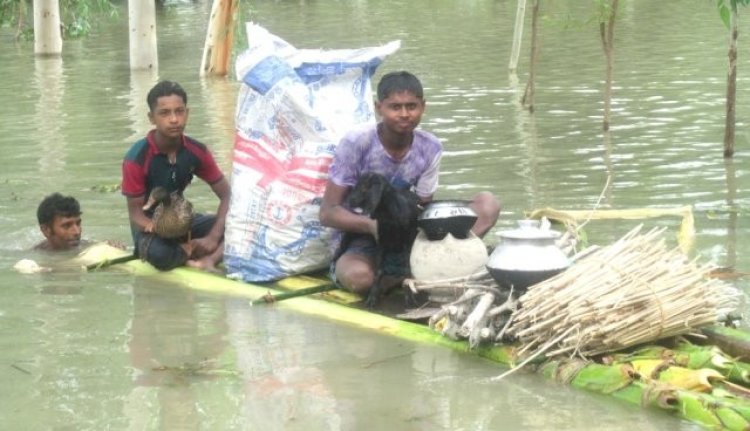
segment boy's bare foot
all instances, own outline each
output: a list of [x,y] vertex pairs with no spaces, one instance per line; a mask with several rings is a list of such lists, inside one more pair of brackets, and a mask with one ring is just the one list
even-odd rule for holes
[[381,282],[382,286],[385,287],[385,292],[388,292],[394,289],[402,286],[404,281],[406,277],[402,276],[392,275],[383,275]]
[[218,274],[223,274],[223,271],[216,267],[214,262],[209,255],[200,259],[190,259],[186,262],[186,266],[199,269],[201,270]]

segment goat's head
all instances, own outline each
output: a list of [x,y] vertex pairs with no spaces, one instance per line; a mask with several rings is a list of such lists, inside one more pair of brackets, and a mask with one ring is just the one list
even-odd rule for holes
[[363,214],[368,216],[372,215],[375,210],[379,205],[385,191],[389,184],[385,177],[377,173],[367,172],[360,177],[357,183],[347,196],[346,201],[346,206],[352,209],[360,208]]

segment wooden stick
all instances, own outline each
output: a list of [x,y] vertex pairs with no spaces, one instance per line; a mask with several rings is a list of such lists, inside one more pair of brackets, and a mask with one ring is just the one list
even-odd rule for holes
[[84,266],[86,271],[90,271],[105,268],[117,264],[128,262],[139,258],[134,255],[129,255],[111,259],[106,259],[102,261]]
[[318,286],[314,286],[291,291],[274,294],[268,293],[260,298],[255,300],[251,301],[251,305],[271,304],[291,298],[320,293],[336,289],[338,287],[334,284],[325,284]]
[[485,293],[480,298],[477,304],[461,326],[461,330],[460,333],[466,337],[484,320],[490,307],[494,300],[494,296],[490,293]]

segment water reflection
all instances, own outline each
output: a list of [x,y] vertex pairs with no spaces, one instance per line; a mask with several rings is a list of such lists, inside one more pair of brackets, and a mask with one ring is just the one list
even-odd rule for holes
[[613,188],[615,173],[614,165],[612,159],[613,145],[612,134],[611,130],[603,133],[603,158],[602,162],[606,171],[607,177],[602,195],[604,203],[611,206],[614,203]]
[[741,210],[736,206],[735,201],[737,193],[737,185],[736,172],[733,159],[725,159],[726,183],[726,204],[728,213],[727,226],[726,260],[724,265],[730,268],[735,268],[737,261],[737,226],[738,212]]
[[226,172],[231,171],[231,159],[234,140],[235,125],[235,107],[237,103],[237,92],[239,85],[232,77],[224,78],[210,77],[200,81],[200,96],[203,100],[201,115],[206,117],[205,123],[197,126],[201,133],[216,137],[210,144],[220,167]]
[[[224,368],[228,363],[225,357],[227,344],[224,339],[226,328],[223,308],[204,303],[188,290],[163,289],[139,283],[133,288],[133,318],[129,329],[130,337],[128,344],[131,363],[135,371],[133,390],[130,397],[131,403],[140,401],[145,410],[135,409],[130,420],[137,424],[144,417],[158,417],[161,429],[204,429],[201,382],[218,378],[233,378],[233,372]],[[155,399],[147,400],[149,392],[155,392]]]
[[[118,183],[123,152],[149,129],[145,94],[159,77],[129,72],[126,19],[103,23],[94,37],[65,43],[63,62],[34,58],[31,44],[4,45],[0,52],[0,66],[5,78],[0,84],[0,154],[4,163],[0,200],[0,229],[10,246],[0,255],[2,359],[29,372],[6,367],[0,375],[10,385],[0,396],[0,429],[54,428],[66,424],[75,429],[155,429],[185,416],[184,428],[198,423],[205,429],[263,429],[284,423],[303,430],[308,413],[311,427],[347,429],[591,429],[590,417],[596,417],[598,428],[690,429],[672,418],[554,385],[536,376],[517,375],[500,385],[486,384],[485,377],[499,373],[496,366],[462,356],[269,310],[234,309],[224,314],[222,301],[193,297],[179,290],[160,291],[113,271],[122,280],[117,294],[97,275],[21,277],[8,269],[39,236],[32,212],[40,197],[65,184],[85,202],[86,225],[99,227],[95,236],[128,238],[127,215],[120,196],[84,193],[93,184]],[[443,138],[446,148],[438,198],[461,198],[489,189],[501,197],[506,207],[498,229],[513,226],[526,210],[546,206],[565,209],[591,210],[604,189],[601,207],[622,209],[695,206],[698,255],[744,272],[749,268],[748,236],[747,157],[739,146],[734,161],[724,162],[720,151],[727,34],[710,6],[696,2],[634,0],[623,7],[617,34],[613,133],[601,134],[602,53],[596,27],[567,27],[565,16],[590,17],[590,3],[577,1],[548,2],[540,36],[544,45],[539,62],[535,114],[531,116],[517,109],[518,88],[506,81],[514,3],[491,0],[448,2],[377,0],[346,2],[260,0],[241,13],[301,48],[346,48],[377,45],[399,38],[403,45],[377,72],[408,68],[424,80],[429,107],[422,126]],[[160,77],[178,80],[190,92],[190,132],[212,147],[227,175],[230,171],[236,86],[234,79],[202,80],[197,74],[211,2],[174,2],[158,13]],[[590,243],[605,244],[630,229],[637,221],[600,221],[588,227]],[[748,78],[738,80],[738,113],[749,110]],[[647,220],[678,230],[679,220]],[[213,196],[207,188],[196,188],[197,201]],[[523,54],[518,76],[525,77],[528,56]],[[747,126],[740,119],[738,138]],[[321,410],[310,413],[307,402]],[[491,232],[488,244],[499,240]]]
[[64,118],[62,102],[65,88],[65,77],[63,73],[63,62],[62,57],[43,57],[37,56],[35,60],[35,85],[39,93],[39,97],[35,106],[35,121],[38,126],[35,130],[37,135],[34,140],[38,145],[38,168],[45,185],[51,189],[58,189],[54,176],[64,170],[68,154],[67,139],[63,131]]
[[132,143],[142,138],[151,127],[147,114],[148,110],[147,97],[149,91],[157,81],[158,76],[157,71],[150,69],[132,70],[130,76],[130,89],[127,102],[129,110],[129,116],[132,134],[126,139]]
[[[320,359],[317,355],[319,351],[314,345],[308,346],[317,336],[293,319],[285,319],[283,313],[266,312],[261,308],[252,309],[247,301],[228,301],[227,310],[231,342],[237,354],[237,366],[243,376],[243,395],[241,410],[244,417],[249,423],[268,430],[312,429],[321,430],[356,429],[341,427],[343,419],[337,414],[336,401],[322,371],[316,364]],[[276,338],[282,324],[285,336]]]

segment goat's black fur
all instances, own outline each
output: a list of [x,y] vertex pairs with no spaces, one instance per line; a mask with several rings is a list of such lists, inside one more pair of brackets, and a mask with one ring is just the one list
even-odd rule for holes
[[[392,253],[400,254],[406,257],[408,266],[408,257],[417,233],[417,220],[420,210],[418,197],[412,191],[399,189],[391,185],[384,176],[374,173],[364,173],[346,198],[346,206],[351,209],[360,208],[363,214],[377,220],[378,226],[377,250],[375,265],[376,274],[374,282],[366,299],[366,304],[372,308],[384,293],[385,288],[382,284],[384,272],[383,262],[385,256]],[[342,251],[351,239],[351,234],[345,234],[342,244]]]

